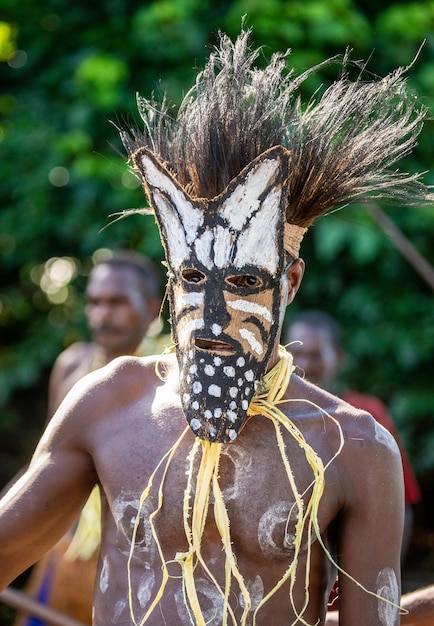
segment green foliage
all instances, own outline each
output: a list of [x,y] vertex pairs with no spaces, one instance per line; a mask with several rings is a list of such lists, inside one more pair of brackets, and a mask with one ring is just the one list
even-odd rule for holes
[[[434,5],[433,1],[400,3],[341,0],[155,0],[145,3],[134,0],[111,0],[97,4],[76,0],[38,0],[21,4],[18,14],[15,0],[3,0],[0,27],[0,142],[2,156],[0,226],[1,289],[0,304],[0,372],[1,424],[14,418],[13,394],[38,382],[61,348],[85,335],[82,312],[82,293],[92,254],[100,247],[139,249],[158,261],[163,258],[157,228],[151,217],[136,216],[115,220],[122,210],[143,206],[145,197],[127,168],[115,125],[124,118],[139,124],[134,94],[158,96],[165,89],[177,104],[215,43],[218,28],[236,37],[244,15],[246,26],[253,26],[253,44],[264,46],[264,56],[291,48],[290,60],[298,72],[350,47],[352,59],[369,59],[368,69],[378,76],[412,62],[425,38],[426,42],[408,73],[408,81],[427,107],[434,110]],[[321,220],[307,236],[303,251],[308,270],[292,310],[319,306],[335,314],[344,326],[348,354],[345,377],[349,385],[381,395],[390,404],[419,472],[434,471],[432,408],[434,399],[430,372],[433,368],[434,334],[432,290],[400,254],[364,208],[354,205]],[[427,260],[433,262],[434,212],[428,209],[386,208],[389,216]],[[427,171],[426,182],[434,183],[433,121],[428,121],[415,153],[403,164],[411,171]],[[330,66],[308,80],[301,90],[306,99],[335,79],[337,66]],[[64,267],[64,282],[54,283],[52,267]],[[66,260],[66,265],[55,265],[57,259]]]

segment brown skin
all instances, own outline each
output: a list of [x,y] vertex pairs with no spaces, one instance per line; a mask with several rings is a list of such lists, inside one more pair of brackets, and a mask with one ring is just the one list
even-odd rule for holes
[[158,316],[160,304],[159,300],[144,294],[135,270],[128,267],[117,267],[101,263],[92,272],[86,288],[86,306],[85,311],[87,323],[92,337],[92,342],[73,344],[58,356],[52,370],[49,383],[49,405],[48,413],[51,417],[67,393],[78,380],[98,366],[105,365],[116,357],[134,354],[151,323]]
[[[128,596],[127,563],[131,540],[131,521],[137,510],[137,502],[154,468],[186,427],[178,395],[178,368],[173,354],[159,360],[168,370],[164,382],[155,375],[155,357],[123,357],[84,378],[67,396],[40,441],[28,471],[0,503],[0,589],[7,585],[67,531],[96,482],[101,486],[103,505],[103,531],[95,594],[95,626],[107,626],[117,614],[117,623],[131,624],[126,601]],[[399,581],[399,557],[403,518],[401,462],[398,450],[391,437],[366,414],[353,410],[330,394],[293,375],[285,396],[298,402],[282,405],[326,464],[337,450],[339,440],[335,424],[311,404],[315,402],[339,420],[346,440],[342,452],[326,471],[325,487],[318,514],[323,539],[339,557],[339,565],[370,590],[378,591],[377,573],[391,568]],[[271,552],[260,538],[260,521],[271,508],[289,507],[293,499],[277,448],[274,427],[265,417],[251,417],[235,441],[224,446],[219,473],[231,523],[231,535],[238,565],[247,581],[260,577],[266,590],[274,586],[291,563],[291,550],[284,545],[284,523],[275,527]],[[157,518],[157,531],[166,560],[173,559],[176,552],[187,549],[182,520],[182,496],[186,482],[186,457],[195,437],[189,430],[175,455],[166,478],[162,511]],[[400,617],[381,621],[383,603],[343,576],[340,589],[340,626],[398,626]],[[327,598],[336,574],[317,540],[312,546],[309,586],[310,600],[305,620],[324,626]],[[145,610],[139,606],[136,593],[145,594],[145,581],[155,575],[154,595],[161,577],[161,564],[141,539],[131,566],[134,608],[139,621]],[[178,565],[169,565],[171,575],[164,596],[147,623],[151,626],[182,624],[174,598],[181,588]],[[294,616],[286,589],[278,592],[258,614],[257,626],[271,623],[283,626],[292,623]],[[302,451],[289,434],[283,433],[287,453],[300,493],[311,483],[312,475]],[[221,585],[224,557],[211,515],[205,527],[202,543],[205,559],[214,561]],[[297,606],[303,602],[306,550],[302,549],[294,595]],[[287,271],[290,283],[288,301],[292,301],[301,279],[304,267],[299,262]],[[235,497],[229,497],[236,484],[243,485]],[[150,498],[154,505],[158,480]],[[286,533],[295,532],[291,521]]]

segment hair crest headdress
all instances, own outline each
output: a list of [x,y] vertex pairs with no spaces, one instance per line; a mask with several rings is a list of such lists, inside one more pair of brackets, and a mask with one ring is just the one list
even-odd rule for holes
[[[348,78],[347,69],[351,64],[347,55],[328,59],[297,76],[287,65],[288,52],[273,54],[267,66],[261,70],[255,65],[261,49],[249,49],[250,30],[243,30],[234,43],[226,34],[220,33],[220,45],[212,52],[204,69],[198,74],[195,84],[185,96],[176,115],[171,115],[172,108],[166,97],[160,103],[137,96],[138,107],[145,129],[126,127],[119,130],[130,157],[140,148],[146,147],[175,175],[179,183],[191,197],[212,199],[221,193],[242,170],[263,152],[280,144],[291,152],[285,189],[285,245],[292,256],[297,256],[302,236],[317,218],[344,204],[369,197],[392,199],[410,205],[433,201],[434,195],[420,180],[420,175],[399,172],[390,168],[414,148],[427,111],[408,90],[404,74],[408,68],[400,68],[381,79],[364,81],[362,68],[355,82]],[[331,63],[342,64],[341,75],[316,102],[312,100],[304,107],[296,93],[301,84],[313,73]]]

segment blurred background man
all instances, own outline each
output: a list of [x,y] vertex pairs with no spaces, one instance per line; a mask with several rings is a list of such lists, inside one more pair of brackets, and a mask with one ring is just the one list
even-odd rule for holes
[[[161,289],[159,275],[153,263],[146,256],[130,251],[117,251],[111,256],[99,262],[91,272],[87,283],[85,313],[91,341],[74,343],[63,351],[57,358],[50,374],[48,401],[48,422],[72,387],[85,375],[105,365],[115,358],[124,355],[144,355],[162,352],[170,342],[170,337],[157,333],[160,328],[158,317],[161,305]],[[33,599],[85,624],[92,624],[92,599],[99,541],[99,521],[100,509],[99,492],[95,489],[84,509],[77,529],[73,528],[58,544],[35,565],[30,576],[26,591]],[[36,617],[19,613],[16,618],[14,626],[45,626],[45,622]]]
[[343,388],[339,380],[339,374],[343,365],[345,354],[341,340],[341,328],[337,321],[326,312],[319,310],[307,310],[299,313],[290,319],[285,336],[285,341],[289,350],[293,355],[295,364],[302,372],[306,379],[342,398],[347,402],[357,408],[367,411],[395,437],[400,448],[402,457],[405,489],[406,513],[402,552],[402,561],[406,555],[413,528],[413,506],[421,500],[421,491],[393,419],[388,409],[382,400],[374,396]]
[[49,400],[48,413],[51,417],[67,393],[82,376],[106,364],[118,356],[127,355],[142,355],[161,351],[166,337],[162,338],[150,332],[153,327],[158,326],[158,316],[161,304],[161,290],[159,276],[153,264],[146,256],[130,251],[120,251],[97,264],[90,274],[86,289],[86,304],[85,311],[87,323],[91,336],[91,342],[80,342],[73,344],[60,354],[54,364],[49,383]]

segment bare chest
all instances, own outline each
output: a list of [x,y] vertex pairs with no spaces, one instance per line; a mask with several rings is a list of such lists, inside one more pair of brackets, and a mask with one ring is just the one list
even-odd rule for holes
[[[288,440],[282,452],[270,427],[263,428],[260,439],[256,428],[249,434],[243,432],[236,443],[219,446],[218,455],[205,459],[203,446],[194,440],[189,430],[180,438],[185,425],[181,415],[181,425],[174,418],[171,423],[178,425],[164,434],[159,427],[150,429],[147,435],[139,429],[128,440],[128,454],[124,454],[120,463],[115,462],[115,449],[106,455],[111,460],[104,468],[109,509],[119,535],[128,544],[131,540],[135,521],[139,514],[141,522],[135,532],[138,543],[153,535],[148,522],[150,517],[162,543],[174,552],[186,549],[186,526],[193,524],[199,514],[205,519],[204,536],[208,536],[207,546],[215,543],[221,548],[215,521],[216,510],[223,505],[230,521],[231,538],[245,556],[261,554],[266,559],[285,559],[290,557],[294,550],[298,526],[312,496],[318,496],[314,470],[297,442]],[[326,528],[336,513],[337,499],[333,494],[336,490],[336,475],[329,469],[330,480],[325,480],[325,490],[316,514],[322,528]],[[308,541],[305,530],[304,541]]]
[[[297,552],[300,566],[304,566],[308,557],[316,560],[318,573],[324,565],[324,557],[314,532],[309,533],[309,519],[300,525],[312,494],[313,472],[304,452],[295,440],[286,439],[283,453],[278,446],[273,425],[264,423],[249,423],[234,443],[220,446],[219,453],[208,462],[204,462],[204,447],[194,439],[189,428],[182,438],[186,423],[178,407],[153,411],[149,420],[130,415],[123,424],[119,424],[105,439],[105,451],[99,460],[99,473],[106,498],[104,509],[104,534],[98,583],[103,598],[105,589],[123,589],[119,602],[125,612],[125,598],[128,594],[127,572],[129,567],[138,612],[149,606],[161,585],[162,561],[167,563],[169,577],[162,601],[166,612],[172,611],[179,617],[183,610],[180,556],[192,549],[191,534],[199,530],[201,555],[221,585],[225,583],[225,555],[221,526],[228,530],[230,543],[239,568],[252,593],[260,601],[266,587],[273,587],[287,569]],[[326,488],[319,507],[315,512],[319,527],[324,534],[337,509],[336,499],[326,479]],[[206,607],[211,595],[218,593],[205,585],[206,577],[199,566],[195,571],[197,585]],[[147,411],[144,403],[140,408],[142,416]],[[337,484],[333,474],[331,484]]]

